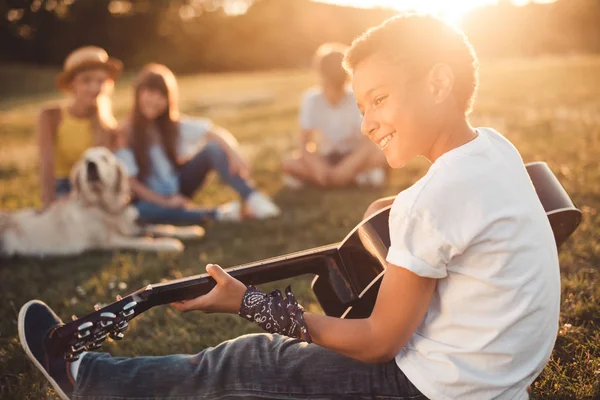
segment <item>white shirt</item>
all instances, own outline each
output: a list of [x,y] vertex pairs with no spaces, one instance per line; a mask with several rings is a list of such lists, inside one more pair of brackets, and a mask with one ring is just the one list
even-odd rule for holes
[[362,117],[357,105],[352,91],[348,90],[339,103],[334,106],[327,101],[320,88],[311,88],[304,93],[300,109],[299,122],[301,129],[318,131],[319,137],[318,147],[321,154],[325,155],[334,152],[346,153],[353,150],[360,142],[362,138],[361,129]]
[[551,355],[558,329],[560,294],[560,279],[557,250],[551,227],[518,152],[508,140],[492,129],[479,127],[477,137],[470,142],[446,153],[437,159],[423,178],[396,197],[390,212],[390,230],[391,244],[387,258],[389,263],[405,268],[420,276],[437,278],[437,285],[425,317],[406,345],[396,356],[398,366],[415,386],[426,396],[432,399],[528,399],[526,388],[542,370]]

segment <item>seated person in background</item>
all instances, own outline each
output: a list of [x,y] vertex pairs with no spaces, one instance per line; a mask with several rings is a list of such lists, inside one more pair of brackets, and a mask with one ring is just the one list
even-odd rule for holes
[[[279,215],[280,210],[267,196],[257,191],[249,180],[249,167],[239,151],[237,142],[229,132],[206,119],[193,119],[179,116],[178,90],[175,76],[166,66],[151,63],[140,72],[135,85],[135,105],[131,115],[121,126],[123,136],[127,138],[128,146],[118,150],[116,154],[125,164],[141,220],[145,222],[190,225],[213,219],[238,220],[245,216],[256,218],[267,218]],[[235,201],[225,206],[211,209],[192,207],[190,200],[196,190],[202,186],[208,173],[216,170],[222,180],[239,194],[243,202]]]
[[44,208],[48,207],[54,200],[67,194],[71,191],[69,176],[71,169],[88,147],[99,146],[114,148],[117,140],[116,131],[117,124],[112,112],[110,98],[115,80],[122,71],[122,62],[109,57],[105,50],[94,46],[86,46],[75,50],[65,59],[63,71],[57,77],[56,86],[68,95],[69,99],[67,103],[44,108],[40,113],[37,132],[39,149],[41,196]]
[[[285,173],[284,182],[289,187],[298,188],[305,182],[324,187],[344,186],[355,183],[378,186],[384,183],[386,159],[377,146],[361,134],[361,115],[352,92],[347,85],[348,75],[341,64],[347,47],[341,44],[327,43],[319,47],[314,58],[314,67],[319,74],[320,85],[305,92],[300,109],[300,146],[290,158],[284,160],[282,166]],[[318,144],[316,153],[312,139],[318,134]]]

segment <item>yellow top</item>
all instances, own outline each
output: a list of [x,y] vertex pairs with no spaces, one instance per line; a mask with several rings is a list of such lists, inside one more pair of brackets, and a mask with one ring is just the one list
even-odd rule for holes
[[61,121],[57,129],[54,151],[54,160],[55,178],[58,179],[68,177],[73,166],[80,158],[85,150],[94,145],[94,139],[92,129],[91,120],[87,118],[79,118],[72,116],[66,109],[62,109],[62,113]]

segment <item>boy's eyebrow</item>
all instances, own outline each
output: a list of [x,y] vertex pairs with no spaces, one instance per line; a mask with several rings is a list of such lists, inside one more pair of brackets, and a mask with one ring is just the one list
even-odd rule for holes
[[364,97],[368,97],[371,93],[383,87],[384,85],[382,84],[380,84],[370,89],[365,92]]

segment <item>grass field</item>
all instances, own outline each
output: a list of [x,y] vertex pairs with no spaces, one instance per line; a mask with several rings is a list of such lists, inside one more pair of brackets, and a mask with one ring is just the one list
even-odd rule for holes
[[[22,351],[17,338],[17,313],[22,304],[35,297],[46,301],[65,321],[73,314],[82,315],[92,310],[94,304],[111,302],[117,294],[126,294],[146,284],[203,272],[207,261],[229,266],[339,241],[359,220],[366,206],[377,197],[395,194],[422,176],[428,166],[422,159],[393,174],[383,189],[347,189],[324,192],[313,190],[290,192],[282,187],[278,159],[293,144],[299,95],[313,82],[312,76],[303,71],[276,71],[262,73],[190,76],[181,79],[181,109],[188,114],[209,116],[232,131],[239,139],[253,164],[254,177],[259,187],[273,196],[285,212],[281,218],[267,221],[208,225],[205,240],[187,243],[184,255],[173,256],[127,252],[95,252],[73,258],[0,260],[0,399],[34,399],[57,398]],[[560,331],[551,361],[532,387],[532,397],[538,399],[600,399],[600,252],[600,162],[600,57],[482,63],[481,86],[472,121],[475,126],[492,126],[504,133],[520,150],[525,162],[540,160],[547,161],[584,214],[583,222],[571,239],[561,248],[562,296]],[[152,310],[134,321],[123,342],[105,344],[105,349],[116,355],[157,355],[195,352],[202,348],[257,329],[235,316],[192,314],[181,315],[169,307]],[[39,205],[37,169],[34,130],[36,115],[42,102],[55,98],[53,93],[34,93],[23,96],[4,96],[0,101],[0,208],[9,209]],[[195,199],[202,204],[217,204],[233,199],[233,192],[213,180]],[[310,276],[292,280],[299,298],[311,311],[320,310],[309,288]],[[131,103],[131,93],[126,78],[115,91],[115,112],[121,118]],[[282,287],[282,282],[269,285]]]

